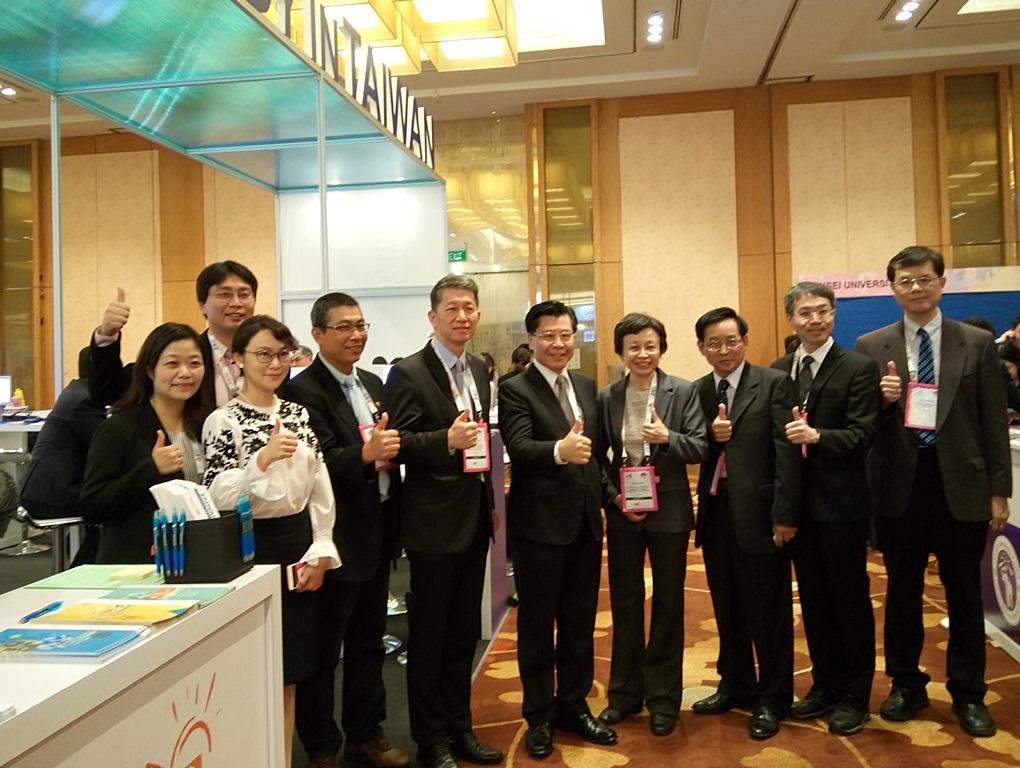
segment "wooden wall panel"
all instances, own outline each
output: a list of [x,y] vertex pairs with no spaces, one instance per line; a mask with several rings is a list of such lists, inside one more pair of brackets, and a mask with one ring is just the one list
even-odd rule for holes
[[163,321],[188,323],[197,329],[202,329],[206,323],[197,305],[194,287],[195,279],[205,264],[203,166],[187,157],[171,150],[162,149],[158,151],[159,163],[159,210],[162,280]]
[[615,324],[624,313],[623,284],[620,157],[618,101],[608,100],[600,103],[595,111],[596,123],[593,135],[597,136],[600,150],[595,155],[598,193],[595,197],[596,228],[595,249],[595,294],[598,299],[598,311],[596,315],[596,355],[599,362],[597,381],[600,388],[608,383],[608,367],[619,362],[614,349],[612,332]]
[[942,248],[942,209],[940,205],[939,178],[938,141],[934,74],[929,74],[911,76],[911,116],[914,186],[914,203],[916,230],[916,243]]
[[739,299],[738,272],[734,111],[716,111],[627,118],[620,120],[620,152],[624,312],[641,311],[660,317],[674,337],[688,341],[671,345],[665,368],[689,379],[705,372],[705,362],[693,344],[693,323],[704,311],[720,305],[734,305]]

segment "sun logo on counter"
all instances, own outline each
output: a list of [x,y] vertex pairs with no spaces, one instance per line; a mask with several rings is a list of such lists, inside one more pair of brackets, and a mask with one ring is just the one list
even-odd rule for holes
[[[166,765],[154,762],[147,762],[145,768],[203,768],[203,760],[213,752],[213,741],[212,730],[207,719],[209,713],[216,681],[216,676],[214,672],[210,677],[204,698],[201,693],[203,686],[199,684],[195,685],[193,693],[187,685],[184,698],[179,709],[177,700],[172,702],[170,708],[174,722],[181,724],[169,761]],[[194,713],[188,714],[190,708],[194,708]],[[213,715],[220,713],[217,708]],[[201,706],[201,713],[197,710]]]

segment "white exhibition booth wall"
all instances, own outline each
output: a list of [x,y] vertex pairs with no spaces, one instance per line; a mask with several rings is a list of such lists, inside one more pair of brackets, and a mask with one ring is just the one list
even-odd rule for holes
[[301,342],[316,350],[311,334],[309,312],[316,298],[329,291],[342,291],[357,299],[372,330],[361,363],[368,364],[379,355],[389,361],[396,356],[405,357],[423,346],[431,329],[426,316],[429,308],[428,294],[434,283],[448,271],[445,185],[437,184],[334,190],[327,194],[328,264],[323,264],[320,221],[320,200],[318,192],[278,194],[277,198],[280,316]]

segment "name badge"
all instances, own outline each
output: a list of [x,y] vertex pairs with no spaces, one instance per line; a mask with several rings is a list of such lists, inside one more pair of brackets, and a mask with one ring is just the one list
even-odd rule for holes
[[[374,424],[359,424],[359,430],[364,443],[368,443],[371,439],[375,426]],[[396,467],[394,463],[387,461],[377,460],[375,463],[375,472],[387,471]]]
[[639,466],[637,467],[620,467],[620,489],[623,511],[637,514],[658,511],[657,488],[658,479],[652,466]]
[[491,468],[490,453],[490,438],[488,424],[484,421],[478,421],[478,438],[472,447],[462,451],[463,461],[463,472],[468,473],[476,473],[487,472]]
[[937,422],[938,386],[933,384],[924,384],[913,381],[908,383],[904,425],[909,428],[935,431]]

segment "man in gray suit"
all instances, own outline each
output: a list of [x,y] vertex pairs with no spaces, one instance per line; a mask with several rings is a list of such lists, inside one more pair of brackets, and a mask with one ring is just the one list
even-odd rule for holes
[[944,318],[938,306],[945,284],[943,256],[927,247],[909,246],[888,263],[887,274],[896,299],[905,312],[902,320],[859,337],[856,350],[878,361],[885,373],[880,382],[882,403],[876,440],[868,458],[870,489],[888,576],[885,628],[886,674],[892,678],[892,690],[879,711],[884,719],[905,722],[930,703],[924,688],[931,677],[918,668],[924,637],[922,602],[925,568],[931,551],[937,556],[948,607],[950,635],[947,653],[947,684],[960,725],[972,736],[993,736],[997,728],[985,704],[985,653],[980,568],[988,528],[998,532],[1008,517],[1007,499],[1011,492],[1010,454],[1005,413],[1005,395],[991,333]]

